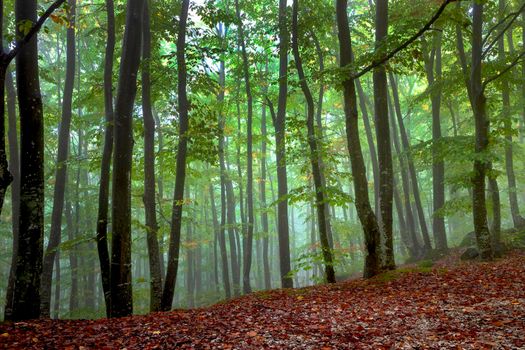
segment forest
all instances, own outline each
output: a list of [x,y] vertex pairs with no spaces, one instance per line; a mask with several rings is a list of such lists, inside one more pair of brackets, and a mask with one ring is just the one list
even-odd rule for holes
[[[519,0],[55,0],[0,0],[0,322],[0,347],[5,340],[8,348],[61,348],[65,345],[118,348],[181,348],[305,348],[340,349],[355,341],[357,348],[422,348],[469,344],[476,348],[525,348],[525,148],[525,1]],[[420,295],[436,304],[432,312],[422,306],[404,317],[446,317],[462,335],[452,339],[421,333],[400,339],[381,332],[393,325],[403,303],[417,305]],[[279,312],[274,322],[261,315],[268,309],[289,311],[295,318],[307,312],[316,328],[297,330],[295,338],[277,337],[279,323],[293,322]],[[476,319],[490,319],[489,328],[475,328],[491,337],[482,339],[460,328]],[[157,328],[138,340],[136,326],[158,322]],[[52,337],[54,327],[63,327],[61,337],[85,337],[74,343]],[[240,328],[231,319],[254,317],[253,328]],[[133,326],[118,331],[110,319],[122,317]],[[103,329],[108,338],[97,344],[92,335]],[[361,324],[377,317],[375,332]],[[163,337],[164,328],[187,332]],[[224,328],[224,339],[207,333]],[[106,334],[122,332],[119,342]],[[394,290],[405,299],[392,298]],[[468,303],[459,294],[471,295]]]

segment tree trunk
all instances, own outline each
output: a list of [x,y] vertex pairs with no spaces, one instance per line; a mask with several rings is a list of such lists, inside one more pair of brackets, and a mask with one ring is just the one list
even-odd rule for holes
[[[44,200],[44,130],[42,103],[39,78],[37,37],[35,36],[21,50],[16,59],[17,84],[20,119],[21,150],[20,154],[21,174],[20,201],[19,242],[15,275],[15,284],[12,320],[16,321],[40,317],[40,278],[42,270],[43,248]],[[37,0],[17,0],[15,4],[16,23],[20,23],[28,20],[34,23],[37,19]]]
[[408,232],[408,236],[410,237],[410,242],[407,246],[411,256],[415,258],[419,257],[421,249],[417,236],[416,226],[411,203],[410,196],[409,180],[408,178],[406,160],[403,156],[398,135],[398,132],[391,101],[390,96],[388,96],[391,122],[392,136],[393,143],[397,154],[401,176],[401,181],[404,198],[404,205],[406,217],[406,228]]
[[75,75],[76,51],[76,40],[75,36],[76,24],[76,0],[68,0],[68,9],[67,49],[66,75],[62,104],[62,118],[59,128],[58,149],[56,165],[55,182],[51,220],[51,229],[48,243],[44,257],[41,281],[40,309],[41,317],[50,318],[50,309],[53,268],[58,248],[61,241],[62,227],[62,220],[64,204],[65,189],[67,181],[67,169],[69,154],[70,134],[70,130],[72,115],[72,105]]
[[327,226],[325,214],[325,204],[327,199],[325,195],[325,188],[322,182],[322,177],[321,173],[319,148],[315,131],[314,101],[306,80],[299,51],[299,47],[298,10],[299,4],[297,0],[293,0],[292,30],[292,48],[295,63],[301,88],[307,104],[307,118],[308,142],[310,149],[310,161],[313,175],[316,198],[316,206],[319,225],[319,231],[325,268],[325,280],[330,283],[335,283],[335,275],[333,263],[333,254],[329,242],[327,232]]
[[363,123],[365,128],[372,166],[373,177],[374,181],[374,193],[375,209],[376,215],[379,211],[379,168],[376,149],[371,128],[367,105],[367,99],[359,79],[355,79],[355,84],[357,92],[359,99],[359,104],[360,108],[363,118]]
[[238,27],[239,43],[241,47],[241,53],[243,65],[243,70],[246,94],[247,102],[247,177],[246,193],[247,215],[246,226],[247,224],[246,236],[244,240],[243,277],[243,292],[247,294],[251,292],[250,279],[251,264],[252,260],[254,221],[253,188],[253,134],[252,130],[253,120],[253,100],[251,91],[248,56],[247,55],[242,20],[240,12],[239,1],[235,0],[236,13],[238,22]]
[[187,82],[187,72],[185,56],[187,18],[188,18],[189,0],[183,0],[182,4],[178,30],[177,49],[179,119],[180,120],[176,167],[176,174],[174,195],[168,259],[168,264],[161,304],[162,310],[167,311],[171,309],[177,275],[179,255],[182,217],[182,210],[186,169],[186,162],[188,138],[187,132],[189,125],[188,113],[189,105],[186,88]]
[[114,166],[113,177],[112,210],[112,228],[113,233],[111,249],[111,317],[121,317],[131,315],[133,311],[131,271],[131,181],[133,138],[133,108],[137,87],[137,74],[140,63],[141,38],[144,0],[128,0],[126,19],[126,26],[124,35],[117,94],[116,98],[115,117],[114,151],[113,162]]
[[[387,83],[386,70],[384,65],[380,65],[374,69],[373,74],[375,117],[376,134],[378,149],[379,181],[379,199],[381,234],[381,247],[380,252],[385,255],[381,257],[382,268],[388,270],[395,269],[395,263],[393,251],[393,235],[392,230],[393,220],[392,216],[393,202],[393,174],[391,148],[390,131],[388,114],[387,93]],[[385,41],[388,34],[388,0],[376,0],[375,48],[376,52],[383,54]]]
[[389,71],[389,76],[395,107],[397,120],[401,137],[402,147],[403,145],[403,151],[406,155],[409,174],[412,186],[413,192],[421,233],[423,237],[424,249],[426,253],[432,249],[425,216],[423,209],[419,188],[417,176],[410,149],[410,144],[408,135],[404,125],[403,118],[401,111],[397,84],[394,75]]
[[19,221],[20,199],[20,159],[18,137],[16,107],[16,92],[11,72],[8,71],[6,78],[7,100],[8,128],[9,152],[9,170],[13,177],[13,181],[11,187],[12,224],[13,240],[12,258],[8,283],[6,294],[6,302],[4,318],[7,320],[11,319],[13,304],[16,261],[16,253],[18,249],[19,235]]
[[[506,77],[502,77],[501,82],[502,110],[505,133],[505,164],[508,186],[510,210],[513,222],[515,228],[520,228],[525,226],[525,219],[521,216],[518,202],[515,172],[514,173],[513,150],[512,125],[512,113],[510,103],[510,97],[509,84]],[[506,62],[506,55],[505,50],[504,35],[500,35],[498,42],[498,57],[502,62]],[[503,19],[506,6],[506,1],[502,0],[499,0],[499,4],[500,18]],[[511,36],[512,31],[510,27],[508,30]]]
[[226,299],[231,299],[230,279],[229,274],[227,254],[225,236],[226,214],[226,198],[224,185],[225,184],[221,183],[221,216],[220,227],[217,218],[215,201],[213,185],[210,184],[210,195],[211,207],[214,224],[214,228],[216,228],[219,242],[221,261],[223,284]]
[[[346,129],[348,148],[351,160],[352,172],[354,180],[355,200],[357,212],[363,228],[365,240],[366,250],[364,273],[364,277],[371,277],[381,272],[380,251],[380,231],[376,217],[371,207],[368,194],[368,184],[366,174],[366,170],[359,139],[357,101],[355,87],[353,79],[347,79],[343,81],[344,101],[344,108],[346,123]],[[345,67],[353,62],[352,48],[347,13],[347,0],[336,0],[336,10],[339,42],[340,54],[340,63],[341,67]]]
[[[262,104],[261,121],[261,154],[260,158],[261,164],[261,178],[259,184],[259,190],[261,213],[261,222],[263,234],[262,251],[264,282],[264,288],[267,290],[271,289],[271,271],[269,261],[269,230],[268,209],[266,199],[266,176],[267,168],[266,170],[267,147],[267,110],[266,105]],[[263,95],[267,95],[267,88],[264,88]],[[266,67],[266,71],[268,71],[268,67]]]
[[114,131],[113,86],[112,82],[113,68],[113,63],[115,44],[115,29],[114,6],[113,0],[106,0],[107,20],[107,38],[105,55],[104,78],[105,129],[104,134],[104,143],[102,156],[101,169],[98,203],[97,228],[97,247],[100,265],[102,284],[106,309],[106,316],[110,317],[111,313],[110,284],[110,259],[109,255],[107,234],[108,218],[110,175],[111,160],[113,151]]
[[143,28],[142,35],[143,42],[142,45],[142,105],[144,124],[144,194],[143,199],[145,208],[147,243],[149,263],[150,279],[150,310],[153,312],[160,311],[160,306],[162,294],[162,282],[160,256],[159,244],[157,236],[158,232],[158,226],[156,214],[156,202],[155,149],[155,121],[152,110],[151,95],[151,76],[150,72],[151,50],[151,41],[150,14],[149,1],[145,1],[144,6]]
[[287,78],[288,72],[288,58],[289,36],[287,28],[287,0],[279,0],[279,87],[278,108],[274,123],[275,131],[278,193],[278,230],[279,253],[281,284],[282,288],[293,288],[293,280],[291,275],[289,225],[288,224],[288,201],[286,197],[288,194],[287,169],[286,160],[286,136],[285,132],[286,118],[286,109],[288,86],[288,82]]
[[432,155],[433,159],[432,164],[433,198],[433,213],[432,218],[433,222],[432,226],[436,250],[443,252],[448,251],[444,217],[436,213],[445,205],[445,190],[444,181],[445,171],[444,162],[439,152],[442,135],[441,130],[441,114],[440,116],[442,90],[441,86],[442,72],[442,56],[441,52],[442,40],[442,33],[437,31],[434,35],[431,53],[425,52],[425,65],[428,84],[431,89],[432,119]]
[[480,255],[483,260],[493,260],[493,253],[487,221],[487,214],[485,192],[485,179],[487,171],[487,161],[484,160],[488,145],[488,138],[489,122],[486,113],[486,99],[481,79],[483,40],[482,36],[483,14],[483,4],[473,1],[472,63],[470,84],[473,98],[472,101],[475,123],[475,151],[477,155],[474,165],[472,181],[473,187],[473,218],[475,231]]

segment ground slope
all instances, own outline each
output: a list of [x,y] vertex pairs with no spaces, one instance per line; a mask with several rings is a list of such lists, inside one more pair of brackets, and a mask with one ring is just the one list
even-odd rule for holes
[[356,280],[333,285],[291,290],[280,290],[249,295],[229,302],[202,309],[153,314],[112,320],[78,321],[39,321],[0,325],[0,348],[15,349],[206,349],[411,349],[525,349],[525,254],[515,253],[494,263],[460,263],[454,258],[439,263],[431,269],[415,268],[381,276],[370,281]]

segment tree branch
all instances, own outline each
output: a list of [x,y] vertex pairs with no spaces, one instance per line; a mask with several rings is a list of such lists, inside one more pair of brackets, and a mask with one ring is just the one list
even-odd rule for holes
[[266,102],[270,110],[270,114],[271,114],[272,121],[275,127],[276,121],[276,115],[273,103],[272,102],[269,98],[268,96],[265,97],[266,101]]
[[6,54],[5,59],[7,64],[11,62],[25,45],[39,32],[46,20],[50,17],[52,13],[62,5],[66,0],[56,0],[44,13],[31,28],[25,36],[21,39],[15,42],[13,49]]
[[[501,38],[510,27],[525,8],[525,1],[524,1],[520,8],[515,12],[511,14],[509,14],[514,16],[498,34],[482,53],[482,59],[489,53],[497,42],[499,38]],[[495,27],[492,27],[484,41],[488,40],[488,36],[493,29],[505,21],[503,21],[493,26]],[[507,17],[505,19],[509,17],[507,15]]]
[[498,73],[488,78],[484,81],[482,85],[482,89],[484,90],[488,84],[496,80],[509,71],[520,62],[520,60],[524,55],[525,57],[525,50],[524,50],[504,69]]
[[356,79],[362,76],[377,67],[388,61],[398,53],[403,50],[411,44],[421,36],[427,31],[431,29],[432,24],[434,24],[444,11],[446,7],[450,4],[460,0],[445,0],[442,4],[438,9],[434,15],[420,30],[398,47],[390,52],[386,55],[377,61],[371,62],[373,63],[363,69],[359,72],[355,74],[351,75],[351,79]]

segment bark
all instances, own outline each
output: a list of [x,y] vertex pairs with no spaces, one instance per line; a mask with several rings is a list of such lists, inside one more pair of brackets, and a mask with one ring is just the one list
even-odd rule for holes
[[316,206],[319,225],[319,232],[325,268],[325,278],[328,283],[335,283],[335,273],[333,263],[333,254],[329,242],[327,232],[327,226],[325,214],[325,204],[327,200],[325,192],[325,187],[322,181],[322,171],[320,164],[321,155],[319,153],[319,148],[315,131],[315,121],[314,100],[308,85],[306,79],[299,50],[299,41],[298,16],[299,0],[293,0],[292,30],[292,50],[301,88],[307,104],[307,118],[308,140],[310,151],[310,161],[313,175],[316,198]]
[[144,0],[129,0],[127,5],[126,22],[126,27],[124,35],[115,110],[114,152],[113,161],[112,224],[113,234],[111,248],[111,273],[110,277],[111,303],[111,317],[121,317],[131,315],[133,311],[131,271],[131,181],[133,138],[133,120],[132,116],[137,87],[137,74],[140,63],[142,25]]
[[473,190],[473,219],[477,242],[480,255],[483,260],[493,260],[493,253],[487,221],[487,214],[485,192],[485,179],[488,165],[484,158],[488,148],[488,138],[489,122],[486,113],[486,99],[483,88],[481,75],[482,65],[482,52],[483,48],[482,41],[483,9],[483,5],[474,0],[472,4],[473,8],[472,57],[471,76],[470,83],[472,94],[472,105],[475,123],[475,147],[476,157],[474,163],[474,173],[472,178]]
[[433,159],[432,164],[433,198],[433,213],[432,217],[433,221],[432,226],[436,249],[443,252],[448,250],[444,216],[436,214],[445,204],[445,188],[444,184],[445,170],[444,162],[439,152],[439,148],[442,136],[441,129],[441,102],[442,90],[441,86],[442,72],[442,56],[441,52],[442,40],[442,32],[437,32],[434,36],[431,53],[425,55],[425,65],[428,84],[431,89],[432,119],[432,141],[433,145],[432,154]]
[[[269,260],[269,229],[268,210],[266,198],[266,175],[267,171],[266,167],[267,147],[267,109],[265,104],[262,105],[261,120],[261,155],[260,159],[261,163],[261,179],[259,183],[259,190],[261,213],[261,222],[263,234],[262,251],[264,282],[264,288],[267,290],[271,289],[271,272]],[[265,88],[263,94],[267,95],[267,89]]]
[[217,219],[217,215],[213,187],[210,183],[210,195],[211,207],[214,224],[214,228],[216,228],[216,233],[218,237],[220,250],[222,273],[223,285],[226,299],[231,299],[231,294],[230,281],[228,263],[225,236],[226,214],[226,198],[224,185],[225,184],[221,183],[221,217],[220,226]]
[[359,104],[360,108],[363,118],[363,123],[365,128],[372,166],[373,177],[374,181],[374,192],[375,210],[376,214],[379,213],[379,168],[376,149],[375,144],[373,138],[372,129],[370,123],[370,119],[368,114],[367,101],[361,84],[359,79],[355,79],[355,84],[359,98]]
[[146,226],[146,231],[150,277],[150,312],[160,311],[160,306],[162,294],[162,281],[159,244],[157,235],[159,229],[156,214],[156,199],[155,150],[155,121],[152,110],[151,93],[151,75],[150,71],[151,51],[151,30],[149,1],[145,1],[144,8],[142,35],[143,42],[142,45],[142,106],[144,125],[144,194],[143,198],[145,210]]
[[[525,219],[521,216],[518,202],[517,193],[516,179],[514,170],[513,153],[512,122],[512,115],[511,113],[509,84],[505,76],[501,81],[502,112],[503,116],[505,133],[505,164],[509,196],[510,209],[513,222],[515,228],[520,228],[525,226]],[[500,35],[498,42],[498,57],[502,62],[506,61],[505,45],[504,40],[504,35]],[[506,6],[506,1],[503,0],[499,0],[499,4],[500,18],[503,18]],[[509,28],[510,35],[512,32]]]
[[72,107],[75,76],[76,50],[76,39],[75,35],[76,25],[76,0],[68,0],[68,20],[66,58],[66,74],[62,104],[62,117],[59,128],[58,148],[56,164],[54,193],[53,198],[53,207],[51,217],[51,229],[48,243],[44,257],[41,284],[40,306],[41,317],[49,318],[51,305],[51,293],[53,274],[53,268],[59,245],[61,241],[62,231],[62,222],[64,203],[65,189],[67,181],[67,171],[69,154],[70,136],[70,130],[72,115]]
[[178,87],[179,118],[180,122],[176,166],[176,174],[173,205],[172,216],[172,222],[170,232],[170,239],[168,257],[168,264],[161,304],[161,309],[167,311],[171,309],[176,281],[178,266],[180,243],[184,189],[185,178],[186,174],[186,162],[188,138],[187,132],[189,125],[189,120],[188,116],[189,104],[186,88],[187,82],[187,72],[185,55],[186,37],[186,32],[189,4],[189,0],[183,0],[179,20],[177,47]]
[[[405,224],[410,241],[407,247],[411,256],[416,258],[419,257],[421,250],[420,244],[418,240],[415,220],[413,213],[410,196],[409,178],[408,177],[406,160],[403,156],[398,134],[398,131],[394,115],[394,109],[391,102],[390,95],[388,99],[390,112],[392,135],[392,139],[399,163],[399,167],[401,175],[401,183],[403,191],[404,201],[403,201],[405,210],[406,220]],[[398,200],[396,200],[396,205],[397,207]],[[401,198],[399,202],[401,206]]]
[[106,0],[107,22],[107,39],[105,53],[104,76],[104,92],[105,120],[104,143],[102,156],[98,203],[97,226],[97,248],[99,259],[101,274],[101,278],[106,309],[106,316],[110,317],[111,296],[110,289],[110,259],[109,255],[107,234],[108,218],[110,175],[111,160],[113,151],[114,131],[113,85],[112,82],[114,53],[115,45],[115,29],[114,6],[113,0]]
[[238,28],[239,42],[241,49],[241,53],[243,65],[243,73],[247,102],[247,177],[246,193],[247,217],[246,223],[247,225],[246,236],[244,241],[243,276],[243,293],[251,293],[250,278],[251,264],[252,260],[254,221],[253,188],[253,134],[252,130],[253,126],[253,99],[251,91],[248,56],[247,55],[244,34],[244,29],[240,13],[239,1],[235,0],[236,13],[238,21]]
[[[368,184],[366,176],[366,170],[359,139],[357,101],[354,80],[350,78],[346,78],[343,82],[344,107],[348,148],[351,160],[352,172],[354,180],[355,200],[356,209],[363,228],[365,241],[366,251],[364,274],[365,277],[371,277],[381,272],[380,253],[380,231],[377,219],[371,207],[368,194]],[[353,59],[350,33],[347,15],[347,0],[336,0],[336,11],[340,53],[340,66],[344,67],[352,63]]]
[[406,155],[407,164],[412,187],[416,210],[423,240],[425,253],[432,249],[424,212],[421,199],[418,182],[417,175],[411,153],[410,148],[410,144],[408,135],[404,125],[403,119],[400,106],[398,90],[396,81],[394,76],[390,71],[389,76],[394,102],[395,110],[403,148],[403,151]]
[[286,160],[286,136],[285,132],[286,120],[286,109],[288,86],[287,71],[288,62],[289,34],[287,28],[287,0],[279,0],[279,92],[277,113],[274,124],[275,129],[276,151],[278,194],[278,235],[281,284],[281,288],[293,288],[293,280],[291,275],[289,225],[288,222],[288,201],[286,197],[288,194],[287,169]]
[[55,319],[59,319],[60,311],[61,286],[61,280],[60,259],[60,254],[58,251],[56,256],[55,263],[55,267],[56,273],[55,282],[54,303],[53,310],[54,308],[53,317]]
[[18,249],[19,235],[19,226],[20,194],[20,161],[17,124],[16,105],[16,92],[11,72],[7,71],[6,79],[8,126],[9,154],[9,170],[13,177],[13,181],[11,186],[12,226],[13,239],[12,256],[9,278],[6,293],[6,302],[4,311],[4,319],[11,319],[13,304],[16,261],[16,253]]
[[[379,201],[381,233],[381,252],[385,254],[381,258],[382,267],[387,270],[395,269],[395,264],[393,250],[393,235],[392,230],[393,220],[392,216],[393,202],[393,174],[391,148],[390,131],[388,114],[387,93],[387,84],[386,69],[384,65],[380,65],[373,70],[375,120],[376,134],[378,149],[379,181]],[[382,53],[388,33],[388,0],[376,0],[376,6],[375,45],[377,53]]]
[[[26,45],[16,57],[17,85],[20,120],[20,158],[21,170],[19,237],[15,275],[15,284],[12,320],[16,321],[40,317],[40,278],[42,270],[43,248],[44,194],[44,130],[42,103],[39,78],[37,39],[35,35]],[[15,4],[16,24],[27,20],[35,22],[37,13],[37,0],[18,0]]]

